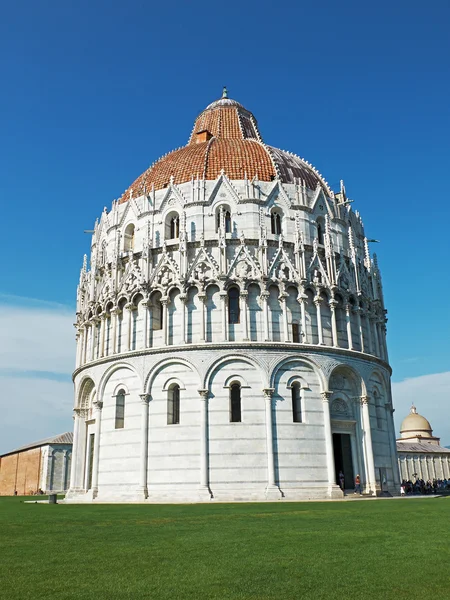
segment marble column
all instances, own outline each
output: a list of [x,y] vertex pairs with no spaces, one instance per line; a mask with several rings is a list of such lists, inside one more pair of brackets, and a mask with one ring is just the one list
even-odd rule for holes
[[151,303],[148,298],[142,301],[141,306],[144,312],[143,327],[143,335],[142,337],[143,349],[149,348],[149,320],[150,322],[149,314]]
[[377,485],[376,480],[374,460],[372,439],[370,418],[369,405],[369,396],[362,396],[361,399],[364,441],[366,448],[367,465],[368,483],[367,481],[368,486],[367,493],[376,494]]
[[365,352],[365,348],[363,330],[362,325],[361,312],[361,308],[359,307],[355,307],[354,311],[356,314],[358,331],[359,335],[360,341],[361,352]]
[[266,496],[279,498],[281,494],[279,488],[276,483],[274,447],[273,438],[273,413],[272,398],[275,390],[272,388],[265,388],[263,391],[265,401],[266,433],[267,455],[268,476],[267,479]]
[[181,302],[181,343],[184,344],[186,343],[186,307],[187,295],[185,294],[180,294],[179,298]]
[[371,325],[373,332],[373,338],[374,342],[375,354],[378,357],[380,357],[380,350],[378,337],[376,325],[376,319],[377,318],[373,317],[370,320]]
[[368,341],[368,353],[373,355],[374,354],[375,354],[373,346],[372,334],[371,329],[371,325],[369,315],[367,311],[365,311],[364,316],[366,320],[366,325]]
[[302,330],[301,335],[301,342],[305,344],[309,343],[308,342],[307,332],[306,325],[306,309],[305,304],[307,299],[307,295],[300,295],[296,298],[300,304],[301,316],[301,326]]
[[228,297],[227,292],[220,292],[221,309],[222,335],[222,341],[228,341],[228,309],[227,311],[228,303]]
[[352,308],[351,304],[347,303],[345,306],[346,318],[347,337],[348,343],[348,349],[353,350],[352,330],[351,325],[351,312]]
[[336,485],[336,481],[333,443],[331,427],[330,408],[330,399],[333,393],[329,391],[321,392],[322,401],[324,424],[325,445],[326,451],[327,474],[328,484],[330,487]]
[[90,321],[90,329],[89,350],[89,360],[92,361],[94,360],[95,344],[96,318],[92,318]]
[[242,324],[242,331],[243,341],[249,341],[248,320],[248,291],[245,290],[240,292],[240,309]]
[[200,301],[201,305],[201,341],[206,341],[206,316],[207,312],[206,309],[207,295],[203,292],[198,294],[198,297]]
[[168,297],[162,297],[160,301],[161,302],[162,316],[162,345],[167,346],[168,344],[169,329],[168,324],[168,305],[170,301]]
[[100,336],[99,358],[100,358],[104,357],[105,345],[105,333],[106,319],[107,315],[104,311],[100,316],[101,321],[100,334]]
[[269,291],[263,291],[260,295],[263,311],[263,315],[264,337],[264,341],[269,341],[271,340],[269,328],[269,322],[268,305]]
[[82,363],[83,345],[83,329],[84,328],[81,327],[77,328],[76,341],[77,346],[76,359],[76,368],[80,367]]
[[80,409],[73,409],[74,429],[73,438],[72,453],[72,457],[70,477],[70,490],[76,490],[78,487],[78,474],[80,470],[77,463],[80,459],[79,441],[80,435],[80,424],[81,418],[80,413]]
[[338,347],[338,337],[336,317],[336,308],[338,304],[338,303],[335,299],[331,299],[329,303],[331,312],[331,321],[332,335],[332,339],[333,347]]
[[319,345],[324,345],[323,338],[322,320],[321,315],[321,307],[322,299],[319,295],[314,298],[314,303],[316,307],[317,319],[318,342]]
[[95,427],[94,448],[93,457],[92,480],[92,497],[95,498],[98,494],[98,481],[99,459],[100,438],[101,430],[101,418],[102,412],[103,402],[97,401],[93,403],[93,407],[95,416]]
[[133,327],[133,313],[136,307],[131,303],[128,303],[125,307],[127,310],[127,342],[126,351],[130,351],[132,347]]
[[140,453],[140,477],[138,493],[146,498],[148,497],[148,444],[149,422],[149,408],[150,394],[145,393],[140,395],[141,403],[141,430]]
[[287,304],[287,293],[283,293],[279,295],[279,299],[282,311],[283,334],[283,341],[288,342],[290,341],[288,321]]
[[111,310],[112,320],[112,354],[116,354],[119,346],[118,341],[118,321],[119,315],[121,311],[119,307],[115,307]]
[[200,396],[200,487],[200,492],[204,491],[207,495],[212,496],[209,485],[209,445],[208,422],[208,405],[209,391],[206,389],[200,389],[198,392]]

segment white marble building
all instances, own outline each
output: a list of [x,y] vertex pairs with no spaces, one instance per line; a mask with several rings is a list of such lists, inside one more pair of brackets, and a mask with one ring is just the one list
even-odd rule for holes
[[75,373],[75,421],[71,487],[67,500],[191,501],[326,498],[342,494],[336,483],[338,470],[344,469],[347,487],[352,489],[354,474],[360,473],[366,494],[399,489],[399,483],[381,279],[375,255],[372,259],[360,214],[352,210],[343,185],[337,194],[308,162],[264,143],[253,114],[225,95],[207,107],[196,120],[188,144],[156,161],[94,225],[89,270],[86,256],[81,272],[77,302],[77,363]]
[[417,412],[416,406],[412,405],[409,415],[403,420],[400,430],[401,437],[397,441],[398,463],[402,479],[414,481],[421,478],[425,481],[436,479],[450,479],[450,449],[440,446],[440,438],[433,436],[433,430],[428,420]]

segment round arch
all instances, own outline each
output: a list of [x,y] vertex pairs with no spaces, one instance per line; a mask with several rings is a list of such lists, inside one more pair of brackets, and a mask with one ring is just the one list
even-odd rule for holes
[[330,382],[333,376],[342,372],[345,376],[345,374],[350,375],[353,383],[361,396],[367,396],[367,387],[366,382],[363,376],[353,367],[345,363],[340,363],[334,367],[328,375],[326,383],[327,385],[327,390],[333,391],[335,390],[330,389]]
[[128,363],[123,362],[119,362],[112,365],[104,372],[101,379],[98,387],[99,391],[99,398],[103,400],[104,391],[107,383],[110,378],[114,372],[120,369],[126,369],[131,371],[137,378],[140,384],[142,382],[140,376],[134,367]]
[[267,384],[267,375],[263,366],[259,361],[254,358],[250,358],[246,355],[233,353],[223,356],[209,364],[205,373],[203,380],[203,388],[208,390],[210,384],[212,375],[216,369],[225,363],[235,360],[245,362],[259,370],[261,374],[263,383],[263,388],[269,387]]
[[281,368],[287,365],[291,362],[302,362],[310,367],[318,378],[320,386],[321,392],[327,390],[327,383],[325,378],[319,365],[313,360],[309,357],[297,356],[289,356],[291,357],[286,357],[280,360],[272,369],[269,380],[269,387],[274,389],[275,385],[276,377]]
[[90,401],[92,397],[96,390],[95,383],[90,375],[85,375],[82,379],[78,387],[76,395],[76,407],[86,409],[84,408],[89,408]]
[[[190,361],[184,358],[178,357],[171,357],[162,359],[151,368],[147,375],[145,379],[144,386],[144,393],[150,394],[153,384],[154,379],[158,374],[165,366],[179,364],[183,365],[190,369],[193,373],[197,375],[199,383],[199,385],[201,381],[201,377],[197,369],[194,364]],[[175,378],[172,377],[171,380]]]

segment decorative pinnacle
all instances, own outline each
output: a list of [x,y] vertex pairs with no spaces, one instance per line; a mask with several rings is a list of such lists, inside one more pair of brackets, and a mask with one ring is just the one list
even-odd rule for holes
[[222,98],[228,98],[228,91],[226,87],[226,86],[223,87]]

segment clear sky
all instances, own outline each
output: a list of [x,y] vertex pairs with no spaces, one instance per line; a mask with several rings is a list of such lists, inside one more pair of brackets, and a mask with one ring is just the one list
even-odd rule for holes
[[[379,2],[366,5],[360,2],[208,2],[80,1],[76,3],[18,1],[3,4],[0,25],[0,178],[0,190],[4,264],[0,281],[0,383],[5,391],[1,399],[10,417],[0,425],[0,450],[71,428],[71,372],[75,356],[73,320],[76,287],[83,254],[89,250],[89,236],[82,233],[140,173],[161,155],[187,142],[195,116],[227,86],[231,95],[255,114],[266,142],[294,152],[314,163],[335,190],[344,178],[348,194],[363,217],[367,235],[382,241],[371,248],[378,253],[389,316],[388,330],[397,416],[401,419],[413,399],[446,444],[450,444],[450,352],[449,267],[450,253],[448,181],[450,157],[450,45],[448,29],[450,6],[447,0]],[[33,419],[24,422],[24,408],[32,406]]]

